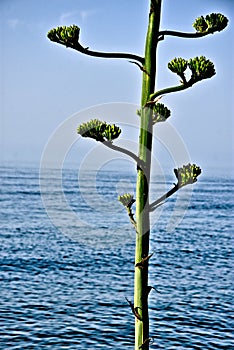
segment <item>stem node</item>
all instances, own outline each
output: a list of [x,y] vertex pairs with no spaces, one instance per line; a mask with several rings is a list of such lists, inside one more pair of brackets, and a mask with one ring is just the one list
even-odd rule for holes
[[150,254],[144,258],[142,258],[142,260],[138,263],[136,263],[135,267],[142,268],[143,268],[147,265],[149,260],[152,256],[154,253]]

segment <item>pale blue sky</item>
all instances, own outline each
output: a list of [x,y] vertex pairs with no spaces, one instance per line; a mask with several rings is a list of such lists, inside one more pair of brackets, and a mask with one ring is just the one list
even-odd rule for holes
[[[0,161],[34,162],[38,164],[45,144],[59,124],[74,113],[97,104],[113,102],[127,102],[138,104],[140,99],[141,73],[137,67],[124,60],[111,60],[91,58],[50,42],[46,36],[48,30],[58,25],[77,24],[81,29],[80,42],[94,50],[131,52],[142,55],[148,16],[148,1],[144,0],[94,0],[0,0],[1,50],[0,66],[1,80],[1,124]],[[157,86],[161,88],[176,84],[178,79],[167,69],[167,62],[176,57],[190,58],[195,56],[204,55],[215,63],[217,74],[212,79],[199,83],[189,90],[164,97],[163,102],[173,111],[169,122],[174,125],[186,144],[192,159],[203,166],[218,165],[221,169],[230,165],[232,152],[233,106],[233,24],[234,4],[233,0],[163,0],[161,29],[171,29],[183,31],[193,31],[192,24],[196,17],[213,12],[220,12],[226,15],[230,20],[228,28],[222,32],[200,39],[193,40],[173,38],[168,38],[159,44]]]

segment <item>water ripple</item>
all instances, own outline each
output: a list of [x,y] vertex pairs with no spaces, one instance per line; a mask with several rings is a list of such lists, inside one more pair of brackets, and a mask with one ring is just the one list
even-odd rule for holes
[[[48,219],[40,199],[37,171],[23,169],[5,168],[0,171],[2,187],[0,217],[1,223],[0,270],[0,349],[51,349],[55,350],[68,349],[132,349],[134,336],[134,320],[125,298],[132,300],[133,296],[134,250],[134,239],[130,237],[129,241],[112,248],[92,248],[60,234]],[[150,292],[149,301],[151,323],[150,333],[155,340],[150,349],[230,349],[234,348],[233,335],[233,278],[232,233],[233,207],[232,184],[229,179],[206,179],[196,185],[192,201],[181,224],[171,234],[166,231],[168,212],[173,205],[173,199],[168,205],[152,229],[151,250],[154,254],[150,261],[150,283],[158,290]],[[83,203],[77,204],[78,189],[76,189],[76,175],[71,170],[64,181],[68,200],[75,210],[79,210],[81,215],[86,215],[90,209]],[[103,217],[99,227],[100,212],[94,212],[92,219],[96,226],[90,234],[95,236],[95,230],[109,230],[117,225],[119,220],[125,221],[126,217],[123,213],[109,216],[106,223]],[[112,173],[107,176],[107,180],[100,184],[99,190],[104,196],[106,191],[110,191],[113,183],[118,181],[118,174]],[[116,190],[107,197],[116,198]]]

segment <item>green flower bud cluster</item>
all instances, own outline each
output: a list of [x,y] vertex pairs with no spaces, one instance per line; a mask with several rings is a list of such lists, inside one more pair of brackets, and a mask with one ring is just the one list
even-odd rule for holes
[[106,124],[106,127],[103,133],[104,139],[108,141],[111,141],[115,139],[120,135],[121,131],[121,129],[114,124],[110,125],[111,124]]
[[193,24],[193,26],[197,32],[201,33],[206,31],[208,29],[208,25],[204,17],[202,15],[201,17],[197,18]]
[[223,14],[219,13],[212,13],[208,15],[205,18],[202,16],[196,19],[193,25],[193,26],[197,32],[201,33],[205,32],[210,33],[212,33],[216,31],[221,31],[226,27],[228,23],[228,19]]
[[200,57],[196,57],[192,59],[189,60],[188,65],[189,67],[192,72],[191,80],[192,82],[196,82],[205,79],[210,78],[216,74],[215,70],[214,65],[210,60],[206,59],[206,57],[202,56]]
[[156,103],[153,108],[153,124],[157,123],[158,122],[162,122],[166,120],[166,119],[170,117],[171,113],[171,112],[164,104],[160,103]]
[[180,57],[179,58],[175,58],[171,61],[168,64],[168,68],[174,73],[175,73],[180,76],[183,80],[185,79],[184,74],[185,70],[186,70],[188,65],[188,61]]
[[78,43],[79,39],[80,28],[78,26],[74,25],[68,27],[66,26],[60,26],[56,28],[52,29],[48,32],[47,36],[50,40],[67,46],[68,44],[72,45],[76,45]]
[[181,168],[175,169],[174,170],[175,175],[178,180],[178,182],[179,188],[188,184],[192,184],[197,181],[197,177],[201,174],[201,170],[200,167],[195,164],[190,164],[185,165]]
[[121,131],[121,129],[114,124],[112,125],[108,124],[97,119],[94,119],[86,123],[81,124],[77,129],[77,133],[84,137],[87,137],[95,139],[97,141],[103,142],[107,141],[111,141],[115,139],[120,135]]
[[[176,58],[172,60],[172,61],[168,63],[168,67],[170,70],[178,75],[182,78],[182,83],[186,84],[187,83],[194,83],[204,79],[210,78],[216,74],[215,70],[214,65],[210,60],[206,59],[206,57],[202,56],[200,57],[196,57],[188,61],[182,58]],[[190,80],[187,82],[185,78],[184,73],[187,67],[191,70],[192,74]]]
[[122,205],[128,208],[132,208],[131,207],[135,201],[136,200],[132,197],[134,196],[129,193],[125,193],[127,194],[124,194],[120,196],[118,196],[118,200],[122,203]]
[[208,25],[208,28],[210,28],[213,30],[217,31],[221,31],[226,27],[228,23],[228,19],[223,14],[219,13],[213,13],[211,14],[206,16],[206,21]]

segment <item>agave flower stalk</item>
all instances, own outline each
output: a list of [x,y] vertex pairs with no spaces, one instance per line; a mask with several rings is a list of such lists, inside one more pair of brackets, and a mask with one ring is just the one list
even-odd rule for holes
[[[156,62],[158,43],[168,36],[174,36],[182,38],[199,38],[224,29],[228,23],[228,19],[220,13],[215,13],[197,18],[194,23],[195,33],[184,33],[171,30],[160,31],[161,4],[163,0],[149,0],[150,6],[148,26],[146,37],[144,57],[129,53],[94,52],[80,44],[80,28],[75,25],[58,27],[50,30],[47,35],[50,40],[89,56],[105,58],[125,59],[136,64],[142,71],[141,109],[136,113],[140,116],[139,145],[138,156],[127,149],[118,146],[113,143],[121,135],[121,129],[116,125],[94,119],[77,127],[78,135],[91,138],[109,148],[127,155],[135,161],[137,165],[136,199],[131,193],[123,194],[117,198],[125,208],[136,233],[134,291],[134,303],[126,298],[135,319],[135,350],[148,350],[152,339],[149,330],[148,296],[150,291],[155,288],[148,285],[148,265],[152,254],[149,254],[150,230],[150,213],[156,209],[181,188],[195,183],[201,172],[200,168],[194,164],[188,164],[174,170],[177,182],[169,191],[149,204],[152,141],[153,131],[158,122],[164,122],[171,116],[171,111],[163,104],[158,102],[162,95],[187,89],[202,80],[210,78],[216,74],[213,63],[204,56],[187,59],[179,57],[172,60],[168,63],[168,67],[171,72],[177,74],[180,79],[179,85],[164,88],[160,90],[155,90],[157,67]],[[136,210],[134,214],[132,207],[134,203]]]
[[139,317],[135,317],[135,349],[139,349],[144,344],[145,349],[149,349],[149,325],[148,302],[148,261],[143,268],[139,268],[137,264],[149,255],[150,222],[149,199],[149,190],[151,162],[152,139],[153,129],[153,110],[146,105],[155,89],[156,69],[156,55],[158,40],[158,34],[160,25],[161,5],[161,0],[151,0],[148,28],[145,45],[145,62],[143,68],[141,107],[141,116],[139,140],[139,157],[145,164],[145,171],[138,168],[136,191],[136,234],[135,257],[134,301],[134,308],[138,310]]

